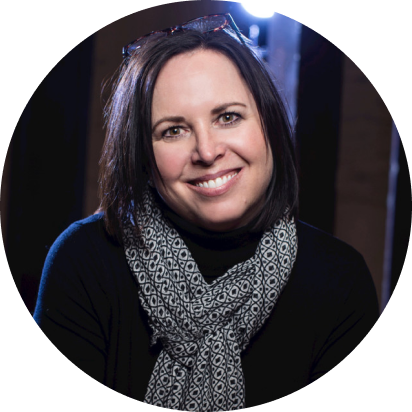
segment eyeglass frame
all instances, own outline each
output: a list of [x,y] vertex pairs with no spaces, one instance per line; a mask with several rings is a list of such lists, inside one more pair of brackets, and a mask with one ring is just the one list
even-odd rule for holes
[[228,27],[234,31],[242,45],[246,45],[245,39],[243,35],[241,34],[239,29],[230,13],[223,13],[219,14],[213,14],[193,19],[179,25],[171,27],[161,30],[153,31],[147,34],[142,36],[131,42],[122,48],[122,53],[124,61],[125,60],[132,56],[129,51],[131,47],[136,44],[136,47],[131,50],[131,53],[139,47],[137,44],[144,39],[148,38],[153,35],[165,32],[166,36],[175,32],[180,32],[186,30],[193,30],[189,27],[185,27],[197,21],[206,20],[206,19],[220,16],[225,17],[225,21],[221,25],[206,31],[200,33],[204,34],[211,32],[216,32],[224,29]]

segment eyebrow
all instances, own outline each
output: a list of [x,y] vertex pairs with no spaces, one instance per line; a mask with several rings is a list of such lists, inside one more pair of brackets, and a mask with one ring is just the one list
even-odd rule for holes
[[169,117],[164,117],[160,119],[153,125],[152,129],[152,133],[154,132],[158,125],[164,122],[180,123],[185,121],[185,118],[182,116],[171,116]]
[[[152,133],[154,132],[158,125],[164,122],[180,123],[185,121],[185,118],[182,116],[166,116],[156,121],[152,128]],[[218,106],[211,110],[211,115],[215,115],[227,109],[228,107],[233,106],[238,106],[247,107],[247,105],[243,103],[237,102],[231,102],[227,103],[224,103]]]
[[247,107],[246,104],[238,102],[232,102],[228,103],[223,103],[222,105],[218,106],[211,111],[212,114],[217,114],[227,109],[228,107],[233,106],[238,106]]

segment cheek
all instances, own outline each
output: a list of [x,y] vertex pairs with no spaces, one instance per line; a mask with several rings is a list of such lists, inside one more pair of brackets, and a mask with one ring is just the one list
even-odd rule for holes
[[165,143],[158,146],[154,145],[154,152],[155,160],[161,176],[164,182],[176,180],[180,177],[183,171],[185,165],[187,161],[184,151],[180,150],[174,150],[170,147],[166,147]]
[[272,162],[272,157],[270,148],[269,144],[266,145],[265,139],[263,134],[254,130],[250,130],[243,139],[238,139],[238,149],[249,161],[262,167],[271,168]]

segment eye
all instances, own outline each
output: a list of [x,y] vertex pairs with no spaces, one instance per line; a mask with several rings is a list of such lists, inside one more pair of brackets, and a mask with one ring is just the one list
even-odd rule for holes
[[169,128],[162,133],[162,136],[166,138],[174,138],[179,137],[182,135],[186,132],[184,128],[179,126],[174,126]]
[[231,113],[223,113],[223,114],[219,116],[219,123],[220,123],[225,126],[234,124],[235,123],[241,118],[239,114],[230,112]]
[[179,127],[175,127],[171,128],[166,131],[166,135],[175,136],[180,134],[181,128]]

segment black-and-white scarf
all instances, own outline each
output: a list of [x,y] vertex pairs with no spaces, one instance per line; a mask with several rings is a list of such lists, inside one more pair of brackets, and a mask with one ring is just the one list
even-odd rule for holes
[[128,263],[139,285],[139,297],[153,330],[152,343],[161,340],[163,348],[157,360],[149,382],[145,398],[146,403],[172,409],[192,411],[210,411],[233,410],[245,407],[245,388],[240,356],[252,337],[261,327],[270,314],[291,272],[297,253],[296,227],[293,220],[281,219],[269,230],[264,233],[254,256],[245,262],[236,265],[210,285],[205,282],[187,247],[177,232],[164,217],[150,192],[146,192],[141,213],[134,218],[142,233],[136,235],[131,221],[127,223],[124,230],[124,248]]

